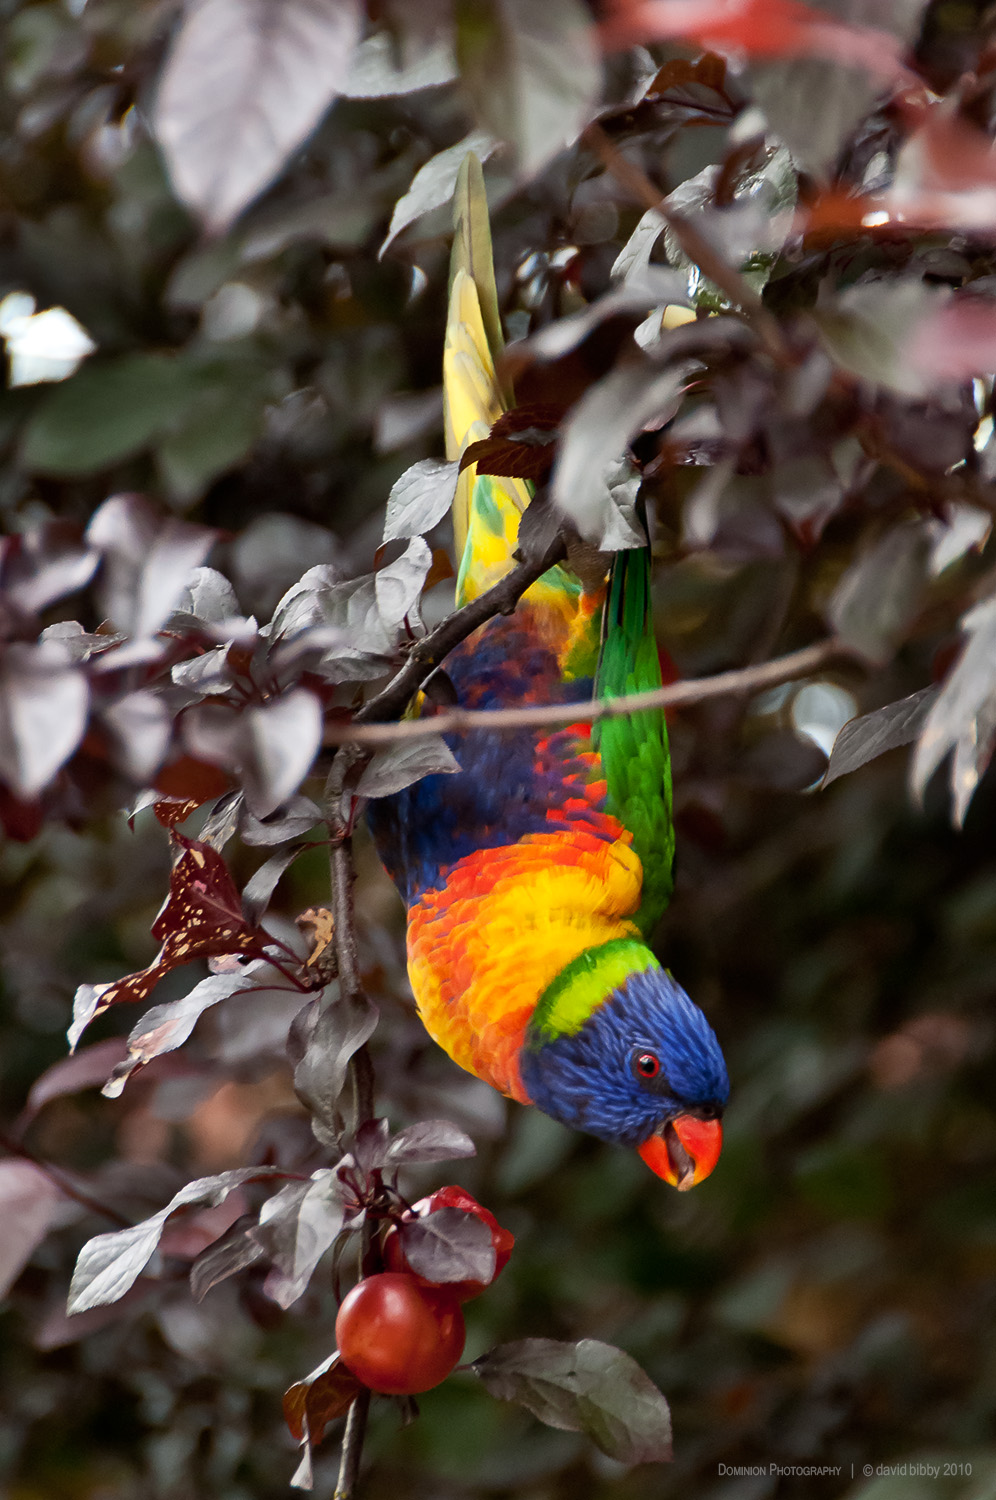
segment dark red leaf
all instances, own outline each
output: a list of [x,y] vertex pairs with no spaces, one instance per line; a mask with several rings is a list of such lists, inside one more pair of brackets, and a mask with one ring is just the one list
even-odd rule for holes
[[195,799],[182,799],[170,797],[155,801],[153,808],[156,817],[163,826],[173,829],[176,824],[184,822],[202,803]]
[[272,940],[265,930],[246,921],[242,913],[241,898],[221,855],[208,845],[170,831],[175,857],[170,879],[170,893],[152,928],[152,935],[164,945],[150,966],[108,985],[80,985],[74,1004],[74,1020],[68,1036],[73,1047],[85,1028],[111,1006],[122,1002],[137,1003],[145,1000],[162,977],[176,967],[207,956],[237,954],[261,959]]
[[487,438],[470,444],[460,460],[460,472],[476,462],[478,474],[538,480],[544,480],[553,464],[556,432],[567,408],[561,405],[547,402],[535,402],[517,407],[499,417]]
[[261,957],[269,938],[261,929],[247,924],[243,916],[240,894],[221,855],[209,845],[187,838],[174,830],[171,834],[174,856],[169,897],[152,927],[152,933],[178,962],[215,953],[243,953]]
[[491,437],[469,445],[461,460],[461,470],[476,462],[478,474],[526,479],[538,481],[544,479],[552,467],[554,456],[554,448],[552,444],[541,446],[520,443]]
[[315,1444],[321,1441],[328,1424],[345,1414],[354,1399],[365,1387],[342,1362],[336,1353],[328,1362],[304,1380],[296,1383],[289,1388],[283,1397],[283,1407],[286,1423],[295,1440]]
[[706,53],[694,62],[685,58],[672,58],[663,65],[648,88],[644,97],[659,97],[694,83],[719,92],[724,91],[727,65],[725,59],[713,53]]
[[527,441],[524,434],[530,431],[538,434],[530,440],[535,444],[542,441],[541,434],[555,432],[564,417],[566,408],[562,403],[537,401],[519,405],[498,417],[491,429],[490,437],[522,441]]

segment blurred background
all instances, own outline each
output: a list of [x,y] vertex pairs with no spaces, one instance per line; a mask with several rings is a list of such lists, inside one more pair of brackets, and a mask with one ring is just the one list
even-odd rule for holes
[[[733,1085],[723,1157],[711,1178],[687,1196],[668,1191],[633,1157],[571,1134],[464,1077],[428,1040],[409,1008],[400,903],[361,833],[357,901],[365,982],[383,1017],[374,1041],[380,1107],[393,1123],[444,1114],[475,1136],[478,1157],[451,1169],[518,1237],[509,1269],[468,1311],[468,1359],[498,1342],[533,1335],[604,1338],[633,1354],[673,1404],[674,1465],[622,1471],[577,1434],[549,1430],[459,1373],[420,1400],[420,1419],[404,1430],[393,1402],[375,1402],[364,1500],[715,1500],[855,1496],[867,1500],[979,1500],[996,1494],[996,1071],[992,998],[996,977],[996,790],[990,777],[955,832],[939,777],[919,808],[907,792],[908,751],[898,749],[820,791],[827,749],[844,718],[920,689],[955,649],[957,612],[993,562],[992,548],[958,559],[873,675],[851,667],[752,701],[721,701],[672,718],[679,844],[678,892],[658,939],[663,959],[708,1014],[725,1048]],[[419,168],[476,126],[465,95],[449,84],[392,97],[342,98],[274,186],[225,233],[206,239],[173,192],[149,128],[150,98],[175,16],[171,7],[124,0],[4,1],[0,121],[0,321],[11,383],[0,397],[0,525],[13,534],[53,519],[82,524],[109,493],[131,490],[223,532],[210,560],[232,578],[243,610],[264,618],[303,568],[328,560],[348,576],[373,566],[389,487],[410,463],[441,451],[440,353],[445,311],[448,208],[414,220],[379,259],[395,208]],[[112,1224],[92,1207],[109,1202],[131,1222],[154,1212],[190,1177],[253,1161],[300,1163],[316,1151],[282,1051],[289,1015],[217,1008],[182,1051],[156,1061],[115,1101],[98,1094],[135,1016],[113,1012],[94,1026],[77,1071],[36,1083],[62,1057],[74,989],[145,965],[169,867],[165,833],[147,810],[134,820],[85,805],[35,831],[11,826],[0,850],[0,1106],[4,1135],[83,1183],[91,1206],[67,1197],[0,1310],[0,1487],[9,1500],[262,1500],[284,1495],[297,1458],[280,1413],[280,1394],[332,1352],[335,1303],[326,1274],[286,1313],[265,1297],[254,1269],[191,1301],[188,1263],[259,1191],[170,1230],[162,1265],[118,1305],[66,1320],[65,1293],[79,1244]],[[737,523],[696,549],[681,539],[682,485],[658,499],[656,598],[663,642],[682,676],[696,676],[785,651],[822,632],[826,598],[874,524],[904,504],[902,481],[881,471],[805,546],[773,513],[747,463],[740,465]],[[576,151],[518,187],[500,155],[489,169],[500,297],[518,335],[597,296],[642,211],[589,155]],[[660,187],[673,188],[728,152],[727,121],[688,128],[636,119],[628,144]],[[985,53],[982,6],[939,0],[925,16],[917,60],[939,93]],[[834,257],[855,275],[884,251],[865,245],[800,250],[772,298],[790,307]],[[320,849],[301,857],[280,885],[271,922],[327,899],[327,864]],[[665,56],[631,51],[608,60],[606,93],[619,110]],[[992,272],[989,249],[932,236],[915,253],[962,258],[976,278]],[[840,1477],[732,1476],[721,1467],[840,1465]],[[865,1468],[912,1461],[951,1466],[937,1477],[864,1477]],[[864,164],[873,139],[888,159],[895,122],[884,113],[864,121]],[[336,1434],[316,1454],[316,1495],[333,1492]],[[426,599],[426,618],[441,618],[453,596],[445,579]],[[240,886],[259,862],[259,851],[239,847],[232,862]],[[411,1193],[451,1179],[438,1168],[410,1178]],[[170,976],[156,999],[182,993],[182,977]]]

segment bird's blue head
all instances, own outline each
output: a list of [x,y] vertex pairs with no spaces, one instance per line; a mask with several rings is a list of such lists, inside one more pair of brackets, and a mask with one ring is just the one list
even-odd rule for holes
[[654,1172],[682,1190],[693,1186],[713,1170],[722,1145],[721,1114],[730,1092],[727,1070],[715,1035],[704,1015],[644,945],[636,940],[620,939],[587,951],[560,974],[537,1004],[520,1058],[521,1079],[534,1105],[561,1122],[602,1139],[635,1147]]

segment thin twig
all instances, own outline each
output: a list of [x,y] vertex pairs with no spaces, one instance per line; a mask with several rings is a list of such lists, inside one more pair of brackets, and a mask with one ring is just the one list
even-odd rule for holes
[[681,681],[645,692],[585,703],[548,704],[496,710],[449,710],[420,719],[387,724],[329,724],[325,734],[328,743],[354,743],[372,748],[441,733],[481,731],[489,732],[575,723],[592,723],[654,708],[682,706],[724,696],[749,694],[814,673],[832,662],[856,658],[855,650],[837,638],[829,638],[767,662],[736,669],[705,678]]
[[706,277],[719,287],[731,304],[738,307],[757,332],[769,354],[781,364],[791,362],[778,322],[764,306],[761,298],[739,270],[730,264],[688,218],[667,207],[659,190],[641,169],[621,153],[598,123],[594,122],[587,127],[582,139],[623,187],[648,209],[654,209],[671,229],[682,250]]
[[354,995],[361,990],[354,924],[353,884],[354,878],[351,854],[351,842],[347,836],[333,844],[330,851],[331,903],[334,941],[340,985],[344,995]]
[[371,1391],[363,1391],[354,1398],[348,1413],[342,1446],[339,1474],[333,1500],[352,1500],[360,1465],[370,1403]]
[[14,1157],[22,1158],[38,1169],[66,1196],[88,1210],[124,1228],[132,1228],[133,1221],[110,1206],[92,1197],[73,1183],[71,1179],[58,1168],[39,1157],[15,1138],[0,1130],[0,1146]]
[[[403,712],[426,679],[450,651],[481,625],[499,614],[511,614],[522,596],[547,570],[566,556],[566,542],[559,536],[541,556],[523,560],[489,590],[451,614],[437,627],[413,645],[405,664],[383,691],[363,705],[354,717],[353,724],[371,724],[395,719]],[[354,734],[348,733],[331,742],[360,742]]]
[[[329,806],[331,900],[333,935],[341,997],[362,995],[362,987],[355,928],[354,887],[355,877],[350,838],[338,827],[341,791],[336,795],[335,806]],[[352,1500],[361,1462],[371,1393],[364,1390],[355,1397],[349,1409],[342,1443],[339,1474],[333,1500]],[[368,1048],[365,1044],[350,1058],[349,1069],[353,1094],[353,1128],[356,1132],[362,1123],[374,1116],[374,1072]],[[361,1276],[368,1273],[368,1263],[374,1251],[373,1222],[368,1215],[362,1229],[360,1255]]]

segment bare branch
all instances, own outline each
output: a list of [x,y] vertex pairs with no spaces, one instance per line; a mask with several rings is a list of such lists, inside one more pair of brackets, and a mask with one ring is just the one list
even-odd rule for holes
[[333,1500],[352,1500],[359,1472],[371,1395],[370,1391],[362,1391],[355,1397],[349,1409],[342,1443],[339,1473]]
[[499,731],[579,722],[592,723],[653,708],[682,706],[724,696],[749,694],[814,673],[835,661],[857,659],[853,649],[837,638],[829,638],[774,660],[729,671],[706,678],[681,681],[651,691],[588,703],[533,705],[520,708],[475,711],[454,709],[413,720],[390,724],[360,724],[359,715],[353,724],[335,724],[327,726],[325,743],[377,747],[434,734],[475,731]]
[[[566,542],[558,536],[541,556],[524,559],[493,587],[450,615],[435,629],[414,644],[405,664],[383,691],[363,705],[354,717],[353,724],[372,724],[396,718],[403,712],[421,685],[446,655],[481,625],[499,614],[511,614],[523,594],[545,572],[566,555]],[[361,742],[352,732],[326,743]]]
[[77,1186],[69,1175],[37,1155],[21,1143],[17,1138],[0,1131],[0,1147],[8,1152],[10,1156],[28,1161],[46,1176],[63,1194],[91,1212],[105,1218],[123,1228],[131,1228],[133,1221],[108,1204],[102,1202]]

